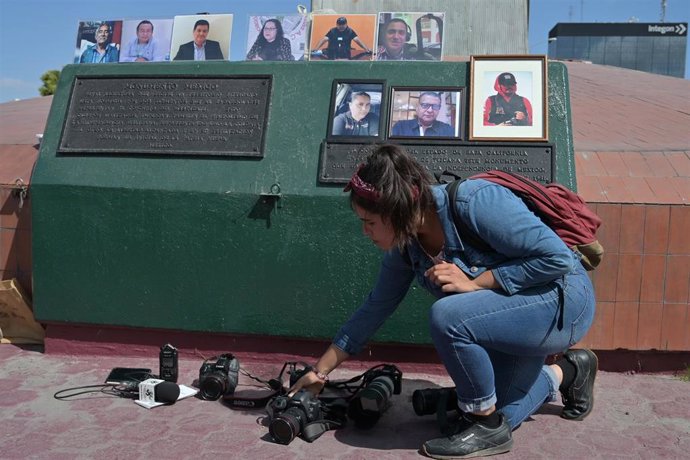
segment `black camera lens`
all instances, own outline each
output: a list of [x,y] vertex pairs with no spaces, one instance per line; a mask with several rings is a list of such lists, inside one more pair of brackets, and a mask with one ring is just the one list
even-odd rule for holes
[[414,390],[412,397],[413,409],[418,416],[435,414],[438,410],[438,406],[441,404],[445,405],[446,411],[457,410],[457,398],[455,388],[431,388],[427,389]]
[[226,393],[228,386],[228,380],[224,376],[217,373],[213,373],[203,377],[199,382],[199,394],[202,399],[207,400],[216,400]]
[[230,394],[234,392],[238,382],[239,362],[233,355],[228,353],[218,356],[216,362],[205,360],[200,369],[198,385],[200,391],[198,396],[202,399],[209,400],[217,400],[222,396]]
[[353,398],[348,407],[348,414],[358,428],[368,429],[374,426],[379,419],[383,412],[387,409],[389,400],[394,391],[394,382],[389,376],[380,376],[375,378]]
[[303,412],[299,409],[295,407],[291,407],[275,417],[271,422],[269,426],[269,433],[276,442],[287,445],[296,437],[301,433]]

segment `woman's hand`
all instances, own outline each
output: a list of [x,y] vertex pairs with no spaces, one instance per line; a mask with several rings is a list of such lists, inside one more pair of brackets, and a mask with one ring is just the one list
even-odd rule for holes
[[[341,363],[347,359],[349,355],[331,343],[328,348],[321,357],[312,369],[297,380],[294,385],[288,389],[288,396],[292,397],[298,390],[305,389],[316,395],[323,389],[328,379],[327,375]],[[321,374],[320,378],[317,373]]]
[[459,267],[452,263],[449,263],[444,261],[431,267],[425,272],[425,276],[429,278],[432,282],[441,287],[443,292],[455,292],[459,293],[470,292],[482,289],[492,289],[500,287],[496,281],[491,271],[487,270],[478,277],[474,279],[470,279]]
[[291,397],[297,392],[302,389],[306,389],[316,396],[323,388],[326,382],[318,378],[318,377],[314,371],[309,371],[304,374],[288,391],[288,396]]

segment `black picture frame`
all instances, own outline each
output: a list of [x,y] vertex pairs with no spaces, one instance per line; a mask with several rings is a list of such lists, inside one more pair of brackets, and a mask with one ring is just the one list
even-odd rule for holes
[[[466,140],[465,120],[467,108],[466,101],[466,87],[458,86],[395,86],[390,89],[390,105],[387,128],[388,138],[393,139],[415,139]],[[415,130],[419,128],[419,123],[412,123],[418,119],[417,112],[420,99],[430,97],[426,93],[436,93],[441,102],[439,110],[434,119],[434,123],[438,122],[443,124],[433,128],[440,133],[427,135],[414,134]],[[429,107],[432,111],[436,112],[435,108]]]
[[[387,103],[387,86],[385,80],[360,79],[338,79],[333,81],[328,116],[328,129],[326,138],[330,141],[350,143],[369,143],[381,140],[386,129],[388,108]],[[371,107],[366,116],[370,118],[369,123],[362,123],[357,126],[347,123],[347,115],[350,111],[350,100],[353,94],[365,91],[370,97]],[[372,133],[371,120],[377,120],[378,124]],[[376,116],[371,118],[370,113]]]

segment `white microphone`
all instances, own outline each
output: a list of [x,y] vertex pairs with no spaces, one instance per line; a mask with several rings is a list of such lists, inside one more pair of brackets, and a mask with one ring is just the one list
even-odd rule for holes
[[152,403],[164,403],[171,404],[178,400],[180,393],[180,387],[175,383],[159,379],[147,379],[147,380],[140,382],[138,386],[139,390],[139,400],[143,402]]

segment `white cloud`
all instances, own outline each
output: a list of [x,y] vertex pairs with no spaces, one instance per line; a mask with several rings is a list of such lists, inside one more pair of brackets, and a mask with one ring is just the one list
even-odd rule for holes
[[38,86],[34,83],[18,79],[10,78],[0,78],[0,88],[10,90],[22,90]]
[[37,82],[31,82],[19,79],[12,78],[0,77],[0,102],[6,102],[18,99],[23,99],[41,96],[37,89],[42,85],[39,79]]

